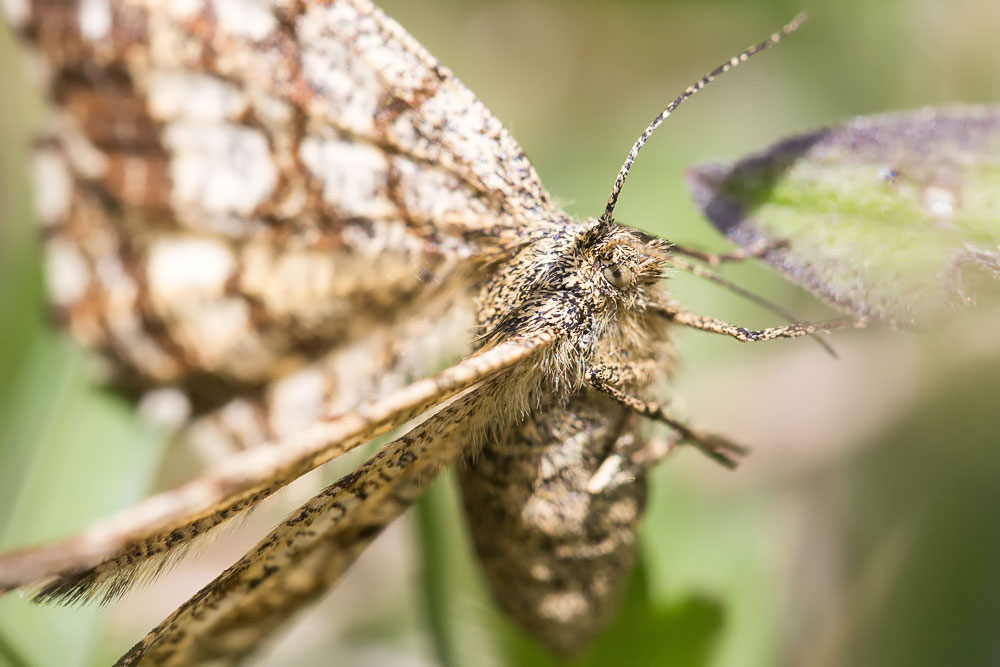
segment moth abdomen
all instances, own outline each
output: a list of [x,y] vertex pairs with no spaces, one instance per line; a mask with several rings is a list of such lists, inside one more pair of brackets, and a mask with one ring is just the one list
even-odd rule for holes
[[646,476],[642,466],[613,473],[599,489],[591,482],[613,456],[627,468],[646,443],[637,431],[638,419],[613,401],[589,391],[558,404],[533,412],[525,421],[498,440],[485,444],[477,456],[459,467],[459,479],[468,522],[482,570],[498,603],[516,622],[543,643],[560,653],[571,654],[582,648],[613,616],[635,558],[636,530],[646,498]]

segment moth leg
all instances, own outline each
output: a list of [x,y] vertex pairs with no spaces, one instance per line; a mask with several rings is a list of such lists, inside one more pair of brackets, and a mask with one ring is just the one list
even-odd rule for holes
[[618,370],[614,367],[596,367],[589,372],[589,380],[592,386],[635,413],[666,424],[679,433],[683,442],[691,445],[713,460],[728,468],[735,468],[738,462],[737,457],[748,454],[750,450],[721,436],[702,432],[687,425],[679,419],[668,414],[665,407],[661,404],[646,401],[630,395],[614,386],[611,379]]
[[432,479],[468,445],[483,391],[470,393],[381,449],[357,469],[330,486],[293,513],[241,559],[176,610],[118,661],[118,665],[154,664],[162,667],[213,663],[232,664],[256,648],[291,615],[326,591],[378,534],[413,502]]
[[660,462],[680,443],[681,435],[672,429],[668,434],[660,434],[640,439],[633,433],[624,434],[615,442],[613,450],[603,461],[588,481],[586,487],[587,492],[593,495],[601,494],[621,485],[634,484],[637,477]]
[[[682,260],[672,254],[667,261],[680,269],[719,285],[749,301],[758,305],[790,322],[795,323],[798,318],[780,306],[749,291],[737,284],[720,276],[711,270],[700,265]],[[822,337],[817,335],[814,339],[826,352],[836,359],[837,355],[833,349]]]
[[739,262],[751,259],[759,259],[768,253],[788,246],[787,240],[773,241],[762,239],[745,248],[741,248],[725,253],[711,253],[671,243],[671,250],[675,253],[687,256],[712,266],[716,266],[728,262]]
[[633,360],[626,363],[614,362],[599,363],[591,367],[589,371],[589,378],[591,383],[598,381],[611,386],[622,388],[628,388],[638,386],[645,386],[662,375],[665,361],[656,355]]
[[719,319],[693,313],[682,309],[676,303],[657,311],[663,316],[679,325],[732,337],[742,342],[752,342],[809,336],[841,329],[864,328],[868,326],[867,318],[833,320],[815,323],[802,322],[776,327],[754,330],[731,324]]
[[[683,249],[680,253],[676,252],[665,253],[660,257],[663,261],[694,276],[710,281],[767,310],[781,317],[789,322],[794,323],[799,319],[780,306],[742,287],[704,266],[681,259],[677,254],[692,253],[699,255],[698,251]],[[715,258],[714,263],[717,265],[722,258],[735,259],[737,255],[711,255],[704,253],[700,253],[701,259],[710,264],[714,262],[709,259]],[[818,335],[814,340],[832,356],[836,358],[836,354],[832,347]],[[661,313],[669,317],[675,312],[681,311],[673,302],[667,309],[660,309]],[[678,250],[675,246],[672,250]]]

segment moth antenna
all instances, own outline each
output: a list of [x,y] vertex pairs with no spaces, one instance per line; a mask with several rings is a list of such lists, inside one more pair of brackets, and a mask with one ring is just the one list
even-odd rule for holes
[[712,333],[728,336],[743,342],[757,342],[770,340],[803,337],[836,330],[869,327],[869,319],[865,316],[855,319],[845,319],[814,322],[800,322],[778,327],[772,327],[759,330],[753,330],[711,317],[696,314],[685,310],[672,302],[665,307],[653,309],[658,314],[679,325]]
[[[711,270],[696,264],[691,263],[672,255],[667,255],[662,258],[667,262],[697,277],[702,278],[719,285],[757,305],[777,315],[790,323],[795,323],[799,319],[790,312],[778,305],[724,278]],[[824,350],[834,358],[839,358],[830,344],[818,335],[813,338]]]
[[706,75],[694,84],[685,89],[683,93],[667,105],[650,123],[635,142],[625,159],[616,179],[604,211],[600,219],[605,222],[611,221],[620,192],[639,151],[659,125],[682,103],[705,87],[716,78],[734,68],[758,53],[772,46],[801,26],[808,18],[806,12],[802,12],[780,30],[762,42],[750,47]]

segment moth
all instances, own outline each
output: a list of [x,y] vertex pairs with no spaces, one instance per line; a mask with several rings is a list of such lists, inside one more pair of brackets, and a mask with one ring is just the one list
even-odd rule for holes
[[[442,469],[455,464],[479,559],[500,605],[540,640],[562,653],[578,651],[611,616],[632,562],[648,468],[664,454],[644,436],[643,419],[665,422],[679,439],[730,465],[740,449],[686,425],[655,399],[654,388],[670,373],[670,327],[687,326],[750,341],[804,336],[860,322],[801,323],[755,331],[689,312],[673,301],[661,283],[673,267],[718,279],[681,256],[712,262],[754,255],[713,256],[689,251],[614,221],[614,209],[632,164],[651,133],[677,106],[718,76],[797,29],[800,18],[704,77],[659,113],[629,152],[600,216],[577,222],[553,205],[524,152],[475,96],[395,23],[365,0],[294,2],[80,0],[66,3],[8,2],[7,19],[33,49],[53,103],[52,119],[38,146],[39,213],[49,269],[50,299],[60,325],[106,360],[110,380],[148,405],[172,405],[193,437],[215,438],[243,451],[178,488],[156,495],[73,538],[0,557],[0,591],[34,586],[42,603],[114,599],[181,556],[191,543],[247,511],[296,477],[419,416],[423,421],[294,512],[248,553],[140,640],[118,663],[172,665],[235,661],[249,653],[302,607],[326,591],[385,526],[401,514]],[[462,360],[431,376],[440,347]]]

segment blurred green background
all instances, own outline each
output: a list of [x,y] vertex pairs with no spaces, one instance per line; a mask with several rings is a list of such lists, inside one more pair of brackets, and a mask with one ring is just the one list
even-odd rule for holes
[[[618,620],[578,664],[759,666],[782,665],[988,665],[1000,660],[1000,379],[1000,317],[982,311],[922,334],[851,332],[833,337],[841,359],[834,361],[808,340],[747,346],[697,333],[680,335],[680,365],[669,399],[696,423],[754,446],[754,455],[734,473],[683,450],[658,468],[642,534],[642,559]],[[712,158],[734,158],[790,133],[868,113],[950,103],[996,102],[1000,88],[1000,4],[993,0],[674,2],[386,0],[381,5],[473,89],[521,142],[550,190],[569,211],[581,217],[600,214],[612,180],[632,140],[664,103],[700,75],[805,9],[813,17],[802,31],[700,94],[669,120],[639,158],[617,210],[617,219],[691,246],[726,247],[698,216],[683,189],[684,166]],[[0,76],[5,102],[0,117],[0,547],[9,548],[72,532],[140,496],[196,473],[195,458],[134,417],[129,406],[91,386],[85,355],[44,325],[38,249],[31,220],[25,154],[41,104],[7,31],[0,29]],[[479,583],[449,480],[442,480],[420,505],[379,539],[339,587],[258,660],[266,665],[547,665],[553,661],[499,617]],[[322,480],[307,478],[161,581],[108,608],[37,609],[14,594],[0,600],[0,665],[105,665],[235,558]],[[773,318],[711,286],[678,276],[673,288],[689,308],[754,326],[774,323]],[[810,318],[828,314],[823,306],[762,268],[738,267],[727,275]]]

